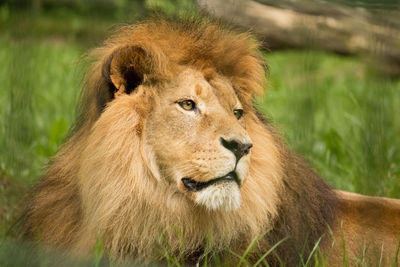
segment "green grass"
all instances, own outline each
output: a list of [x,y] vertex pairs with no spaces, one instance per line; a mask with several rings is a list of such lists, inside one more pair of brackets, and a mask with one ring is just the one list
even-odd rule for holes
[[0,237],[4,233],[26,191],[38,178],[49,157],[54,155],[65,136],[69,126],[73,123],[75,106],[80,87],[81,71],[76,71],[82,68],[78,63],[82,51],[74,45],[51,43],[32,43],[23,41],[19,42],[4,37],[0,39],[0,61],[4,67],[0,71],[0,131]]
[[[285,137],[290,147],[307,158],[310,163],[327,182],[336,188],[362,193],[400,198],[400,118],[400,80],[389,80],[375,74],[373,67],[361,59],[347,58],[315,51],[287,51],[264,54],[271,70],[266,87],[266,94],[257,101],[260,109],[269,116]],[[37,17],[28,14],[14,13],[3,6],[0,11],[0,88],[0,239],[4,238],[7,230],[18,213],[23,196],[39,177],[45,165],[63,141],[74,119],[76,102],[80,91],[84,65],[82,55],[101,41],[110,25],[120,20],[114,16],[102,18],[77,15],[62,9]]]
[[2,132],[1,145],[5,148],[1,154],[2,170],[8,174],[19,179],[25,177],[30,181],[34,180],[38,170],[43,164],[43,159],[53,155],[69,126],[73,121],[76,101],[79,94],[81,72],[76,70],[81,68],[78,63],[81,51],[73,45],[60,45],[56,43],[40,43],[34,44],[2,39],[0,41],[1,60],[6,66],[1,73],[0,98],[2,108],[0,114],[1,118]]
[[281,130],[292,148],[306,157],[328,183],[337,188],[368,194],[395,197],[400,198],[400,137],[400,120],[396,114],[400,114],[400,80],[388,80],[376,75],[369,65],[358,59],[341,57],[320,52],[310,51],[308,52],[286,52],[270,54],[265,56],[271,68],[266,95],[258,100],[261,110],[271,116],[273,121]]

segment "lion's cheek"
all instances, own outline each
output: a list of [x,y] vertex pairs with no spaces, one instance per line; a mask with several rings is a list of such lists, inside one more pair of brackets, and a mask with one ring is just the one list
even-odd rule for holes
[[250,161],[250,157],[249,155],[245,157],[241,158],[237,164],[236,169],[236,173],[241,185],[243,185],[244,182],[247,176],[249,171]]

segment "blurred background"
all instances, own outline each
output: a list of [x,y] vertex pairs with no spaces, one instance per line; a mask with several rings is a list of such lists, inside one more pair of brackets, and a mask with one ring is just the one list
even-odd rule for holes
[[263,0],[90,0],[0,0],[0,239],[5,239],[8,230],[20,211],[25,196],[66,137],[75,117],[75,107],[81,88],[86,63],[84,55],[87,51],[101,44],[102,40],[118,25],[134,22],[155,12],[170,15],[189,15],[202,11],[254,33],[261,42],[264,56],[270,68],[264,95],[256,99],[258,108],[271,118],[272,122],[284,136],[291,148],[304,156],[323,178],[333,187],[365,194],[400,198],[400,3],[396,0],[358,0],[304,1],[286,0],[277,1]]

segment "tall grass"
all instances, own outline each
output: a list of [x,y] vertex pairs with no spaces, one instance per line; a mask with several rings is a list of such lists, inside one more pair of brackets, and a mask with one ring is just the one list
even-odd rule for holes
[[396,114],[400,114],[400,81],[386,79],[376,75],[367,63],[351,58],[346,58],[314,51],[298,52],[271,53],[265,57],[271,68],[266,94],[258,102],[260,108],[271,117],[276,126],[280,127],[290,146],[296,151],[305,156],[324,178],[329,183],[335,187],[367,194],[396,197],[400,197],[400,120]]
[[2,108],[0,115],[1,135],[0,140],[2,148],[0,155],[2,172],[24,182],[31,182],[36,179],[45,160],[54,154],[64,137],[69,126],[73,120],[76,101],[80,88],[79,81],[82,75],[75,70],[79,67],[78,62],[80,50],[73,46],[50,44],[34,44],[1,39],[0,43],[1,59],[5,67],[0,74],[0,99]]
[[14,217],[18,212],[18,204],[22,201],[27,190],[38,178],[47,161],[57,150],[66,135],[69,126],[73,122],[75,106],[80,86],[81,72],[76,70],[81,68],[78,62],[82,51],[74,45],[51,43],[35,43],[24,41],[15,41],[3,36],[0,39],[0,61],[3,67],[0,71],[0,190],[0,237],[4,235]]

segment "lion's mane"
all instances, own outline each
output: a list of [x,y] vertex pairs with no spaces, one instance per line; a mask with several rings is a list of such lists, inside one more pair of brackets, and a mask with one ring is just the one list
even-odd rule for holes
[[[268,259],[272,264],[279,259],[290,266],[298,262],[300,254],[307,255],[315,243],[334,221],[336,200],[332,190],[296,155],[287,149],[271,125],[259,115],[253,105],[253,95],[262,93],[265,67],[256,42],[248,33],[237,33],[219,23],[203,20],[170,21],[163,19],[152,19],[135,25],[122,27],[99,48],[89,55],[94,61],[88,73],[82,97],[79,117],[70,137],[53,159],[48,169],[35,188],[24,220],[25,236],[49,244],[89,253],[98,238],[102,239],[106,251],[111,255],[118,257],[156,258],[165,255],[180,255],[195,261],[208,249],[217,254],[227,248],[240,252],[256,237],[260,237],[256,247],[263,253],[280,240],[285,239]],[[117,102],[113,100],[113,86],[104,67],[112,54],[119,49],[128,46],[136,46],[158,60],[143,65],[143,71],[150,81],[162,82],[172,77],[177,66],[193,66],[206,72],[217,72],[230,80],[245,110],[250,113],[246,128],[254,144],[248,178],[241,189],[242,205],[236,212],[208,211],[191,204],[175,194],[167,185],[158,183],[151,172],[158,164],[146,151],[141,134],[151,107],[139,97],[124,96]],[[137,95],[148,93],[142,90]],[[96,170],[86,166],[97,166]]]

